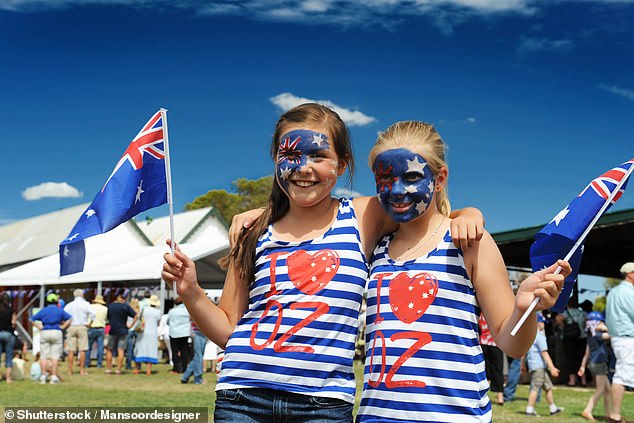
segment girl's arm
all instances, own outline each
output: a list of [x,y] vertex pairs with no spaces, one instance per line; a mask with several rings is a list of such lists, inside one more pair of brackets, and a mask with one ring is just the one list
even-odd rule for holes
[[[381,237],[398,229],[398,224],[391,219],[384,211],[376,197],[361,196],[352,199],[360,228],[361,239],[365,254],[369,258],[378,241]],[[452,219],[451,226],[451,233],[454,244],[464,251],[471,247],[482,238],[484,230],[484,218],[479,209],[471,207],[452,211],[450,215]],[[235,245],[243,228],[248,228],[265,210],[260,208],[247,211],[234,216],[229,231],[229,239],[231,247]]]
[[452,210],[449,217],[452,218],[451,225],[451,234],[454,245],[464,251],[474,246],[476,242],[481,240],[483,236],[485,222],[484,217],[479,209],[472,207],[467,207],[462,209]]
[[[365,249],[366,255],[369,258],[379,239],[383,236],[398,229],[398,224],[395,222],[386,214],[376,196],[371,197],[354,197],[353,202],[354,208],[358,218],[360,229],[362,243]],[[452,211],[450,215],[451,220],[451,236],[456,247],[466,250],[472,247],[478,241],[482,238],[484,231],[484,218],[481,212],[476,208],[470,207]]]
[[[535,315],[527,320],[515,336],[509,334],[524,312],[528,308],[534,297],[541,298],[535,310],[550,308],[555,302],[558,297],[565,276],[569,274],[571,270],[567,262],[561,261],[546,269],[534,273],[522,282],[515,297],[513,294],[503,259],[497,246],[489,233],[485,230],[481,241],[468,250],[464,254],[467,271],[475,289],[476,297],[496,343],[505,353],[513,357],[519,357],[527,352],[535,338],[536,328],[536,320]],[[559,274],[554,274],[558,264],[564,270]]]
[[[190,315],[198,327],[212,342],[224,348],[237,323],[247,309],[249,300],[247,281],[239,277],[239,273],[233,265],[228,269],[220,301],[218,306],[213,303],[198,284],[196,273],[195,263],[176,247],[173,255],[169,253],[164,254],[165,264],[163,265],[162,278],[167,282],[176,284],[178,294],[183,300]],[[168,246],[172,242],[168,240]]]

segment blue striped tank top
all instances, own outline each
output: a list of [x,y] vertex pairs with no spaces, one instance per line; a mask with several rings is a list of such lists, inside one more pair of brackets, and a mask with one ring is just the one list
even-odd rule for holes
[[364,389],[356,422],[413,422],[424,421],[447,422],[489,422],[492,418],[484,360],[478,337],[478,318],[480,314],[473,286],[467,274],[461,250],[454,246],[448,231],[436,248],[423,257],[403,262],[396,262],[389,257],[388,248],[394,234],[386,235],[376,247],[370,268],[367,297],[366,356],[364,375]]
[[251,285],[249,308],[238,324],[228,342],[218,383],[216,389],[259,388],[278,390],[301,394],[339,399],[353,403],[356,388],[353,363],[360,307],[368,273],[367,262],[363,253],[356,217],[350,200],[340,198],[337,219],[325,234],[315,239],[299,242],[288,242],[275,239],[270,228],[260,237],[256,251],[255,282]]

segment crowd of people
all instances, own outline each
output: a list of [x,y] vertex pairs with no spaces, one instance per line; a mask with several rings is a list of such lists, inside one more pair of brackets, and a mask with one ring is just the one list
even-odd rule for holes
[[[193,375],[194,384],[203,384],[204,360],[209,360],[214,371],[218,350],[196,327],[180,298],[176,298],[173,306],[167,313],[161,314],[161,300],[147,289],[142,296],[128,299],[122,294],[116,295],[114,300],[108,305],[102,295],[96,295],[90,303],[84,297],[84,289],[74,289],[73,300],[66,303],[55,293],[50,293],[45,297],[46,306],[33,314],[30,319],[37,332],[33,349],[35,356],[30,367],[30,379],[45,384],[59,384],[67,376],[77,373],[81,376],[87,376],[89,367],[101,369],[107,374],[118,375],[128,371],[133,374],[139,374],[145,365],[145,375],[153,375],[152,366],[162,360],[172,365],[171,374],[181,375],[181,383],[188,383]],[[8,293],[1,293],[0,298],[0,359],[5,351],[6,383],[26,378],[24,367],[27,352],[14,348],[18,337],[14,334],[17,318]],[[66,372],[60,369],[61,360],[66,360]]]
[[602,399],[606,419],[610,422],[624,421],[621,415],[621,405],[625,390],[634,388],[634,272],[634,263],[628,262],[621,267],[622,282],[611,290],[607,298],[605,312],[593,310],[593,304],[587,300],[580,304],[570,299],[566,311],[559,313],[546,311],[537,314],[538,330],[534,343],[525,356],[518,358],[508,358],[508,377],[504,387],[498,382],[502,376],[502,364],[498,356],[488,353],[486,322],[481,322],[481,342],[487,364],[486,369],[491,391],[496,393],[498,405],[515,400],[516,389],[524,369],[530,378],[529,395],[526,408],[526,416],[538,416],[534,406],[543,390],[552,416],[564,410],[556,405],[553,392],[553,384],[585,387],[590,385],[589,375],[595,388],[581,414],[586,420],[595,421],[593,410]]

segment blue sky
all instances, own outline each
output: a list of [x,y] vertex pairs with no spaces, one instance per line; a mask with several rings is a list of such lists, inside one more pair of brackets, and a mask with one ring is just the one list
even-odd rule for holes
[[[0,3],[0,136],[2,147],[0,224],[91,201],[140,127],[162,106],[168,109],[175,210],[211,189],[227,189],[239,177],[256,178],[273,173],[267,150],[275,121],[282,111],[306,99],[324,101],[339,111],[349,125],[355,149],[357,173],[351,189],[372,196],[375,184],[365,160],[378,132],[397,120],[416,119],[433,123],[449,146],[450,196],[453,207],[476,206],[483,211],[490,232],[543,224],[557,214],[591,179],[634,156],[634,0],[582,0],[369,0],[364,2],[337,0],[237,0],[220,2],[148,0],[5,0]],[[626,193],[613,210],[634,208],[634,193]],[[147,214],[164,215],[167,209],[159,208]]]

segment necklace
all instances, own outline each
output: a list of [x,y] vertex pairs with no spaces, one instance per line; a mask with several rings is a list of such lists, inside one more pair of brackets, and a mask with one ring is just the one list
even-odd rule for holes
[[398,257],[398,261],[404,261],[404,259],[412,256],[414,252],[418,251],[423,247],[436,235],[438,231],[445,221],[446,216],[442,216],[444,217],[431,234],[424,238],[422,242],[416,245],[412,248],[408,248],[405,252]]

